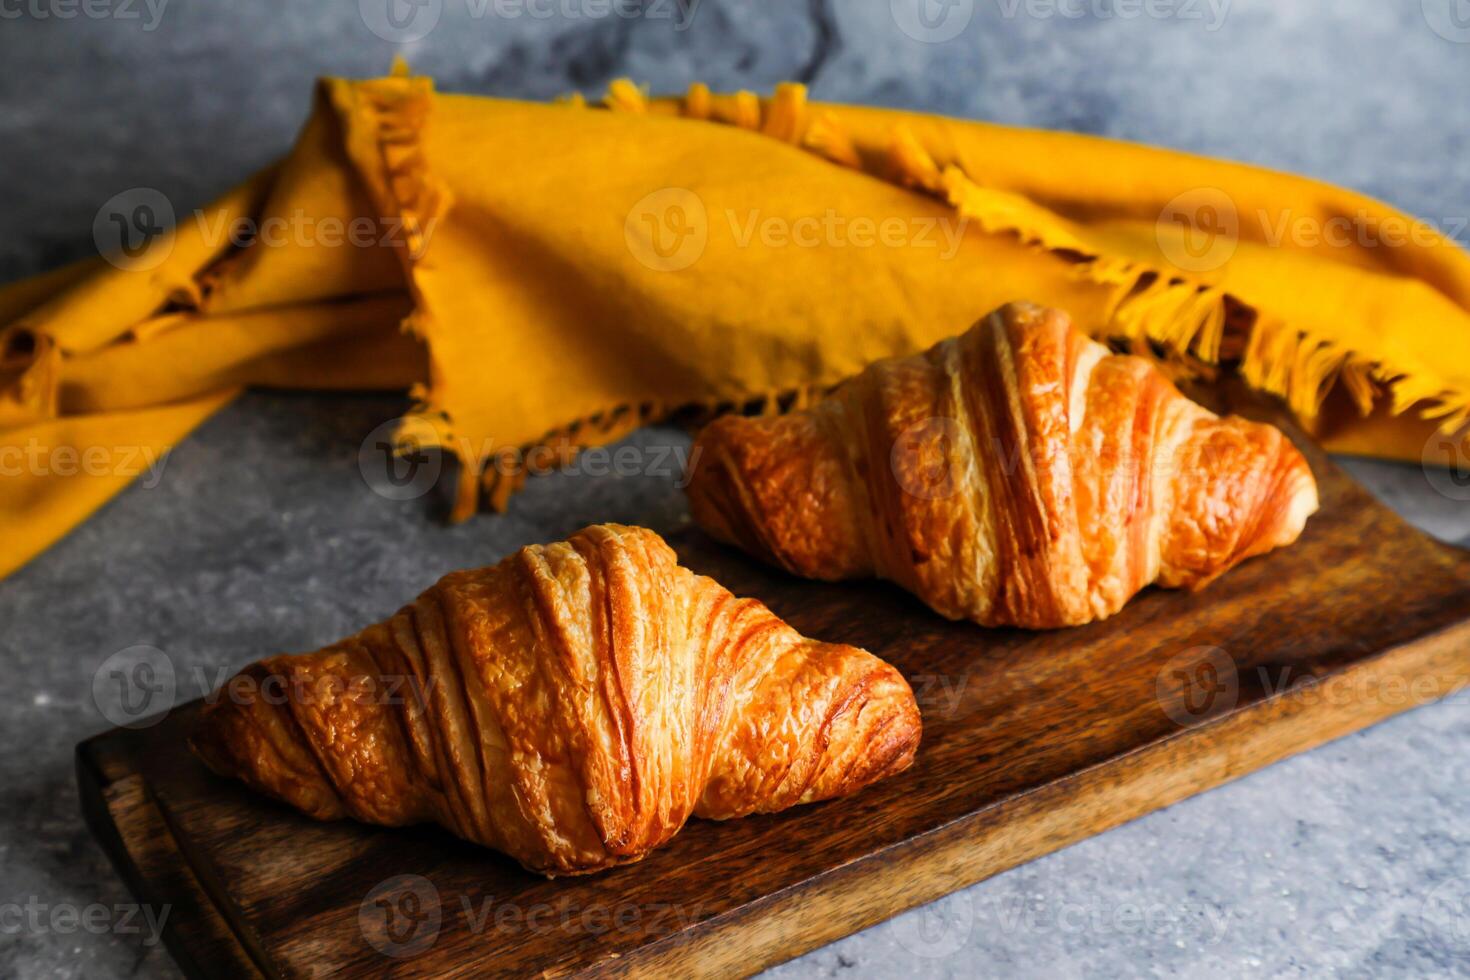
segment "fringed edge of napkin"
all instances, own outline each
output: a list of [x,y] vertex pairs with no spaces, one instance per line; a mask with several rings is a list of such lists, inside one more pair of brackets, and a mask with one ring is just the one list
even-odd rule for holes
[[[681,116],[735,125],[805,148],[833,162],[942,199],[989,234],[1015,234],[1022,242],[1074,261],[1076,275],[1113,290],[1107,321],[1088,326],[1098,339],[1127,341],[1141,353],[1150,353],[1149,343],[1158,345],[1171,373],[1192,373],[1201,368],[1232,366],[1254,387],[1281,397],[1300,418],[1311,424],[1331,392],[1340,385],[1364,418],[1384,401],[1393,416],[1415,409],[1421,419],[1435,421],[1441,434],[1470,436],[1470,391],[1457,389],[1386,358],[1378,357],[1271,316],[1219,286],[1176,270],[1104,254],[1065,218],[1019,194],[980,185],[955,164],[940,166],[905,124],[894,124],[883,160],[866,162],[834,111],[807,107],[805,85],[783,82],[766,101],[747,91],[715,97],[704,84],[693,84],[682,101]],[[647,112],[649,103],[643,91],[624,78],[611,83],[602,104],[612,111]]]
[[1181,358],[1219,367],[1230,361],[1251,386],[1282,398],[1301,420],[1312,423],[1339,382],[1364,418],[1385,398],[1393,415],[1417,408],[1420,419],[1437,420],[1442,435],[1470,434],[1470,391],[1456,389],[1383,358],[1375,357],[1262,312],[1247,300],[1211,283],[1141,261],[1108,256],[1088,244],[1084,233],[1073,232],[1069,220],[1018,194],[980,186],[954,164],[941,168],[907,128],[900,124],[893,131],[889,159],[896,181],[942,198],[988,233],[1014,233],[1026,244],[1076,260],[1076,274],[1114,290],[1108,321],[1091,327],[1098,338],[1161,344],[1175,371],[1181,370]]
[[[497,512],[505,511],[511,497],[523,488],[530,477],[566,466],[582,451],[614,442],[648,425],[677,419],[692,424],[714,416],[736,411],[749,415],[772,415],[805,408],[829,392],[833,385],[815,384],[794,388],[764,391],[742,400],[720,399],[690,402],[649,401],[619,404],[552,429],[527,445],[498,447],[486,458],[457,444],[451,420],[443,413],[421,410],[408,414],[398,432],[406,447],[435,446],[452,451],[461,464],[461,483],[456,493],[465,494],[465,481],[470,481],[470,505],[466,505],[463,497],[457,495],[450,519],[461,520],[471,516],[480,502]],[[419,401],[427,404],[427,392],[416,392]]]
[[[982,186],[955,164],[941,166],[905,125],[895,124],[882,160],[866,160],[834,111],[810,109],[804,84],[781,83],[766,101],[750,90],[717,96],[703,83],[695,83],[677,106],[679,116],[752,130],[802,148],[832,162],[942,199],[989,234],[1013,234],[1026,244],[1073,261],[1076,275],[1113,291],[1106,321],[1089,327],[1101,339],[1125,341],[1146,355],[1161,353],[1166,368],[1176,375],[1232,365],[1252,386],[1283,398],[1297,415],[1310,423],[1339,382],[1365,417],[1384,400],[1395,415],[1414,409],[1448,435],[1470,428],[1470,391],[1461,391],[1264,314],[1220,286],[1145,262],[1110,256],[1091,246],[1084,230],[1022,195]],[[606,444],[682,411],[775,413],[805,406],[831,388],[827,383],[755,393],[747,402],[624,403],[567,422],[527,446],[503,448],[493,459],[465,458],[455,445],[453,422],[433,401],[431,347],[431,385],[414,389],[414,406],[398,428],[401,448],[434,446],[456,453],[462,466],[450,520],[466,520],[483,504],[501,512],[533,471],[524,461],[538,451],[566,461],[585,448]],[[376,146],[384,179],[378,182],[409,228],[430,228],[450,206],[448,191],[433,178],[417,142],[432,99],[428,80],[409,79],[406,65],[398,59],[392,77],[357,86],[377,118]],[[637,114],[651,111],[647,92],[626,78],[611,82],[600,106],[610,111]],[[422,238],[402,252],[417,308],[404,327],[427,341],[428,310],[415,283],[415,269],[427,259]],[[575,92],[556,101],[574,108],[590,107],[585,97]]]
[[[1012,232],[1029,244],[1078,259],[1077,274],[1114,290],[1109,320],[1093,329],[1103,339],[1156,342],[1173,358],[1189,357],[1217,367],[1231,361],[1250,386],[1281,397],[1298,417],[1309,424],[1316,419],[1329,395],[1339,383],[1364,418],[1385,398],[1391,414],[1398,415],[1417,407],[1419,418],[1439,421],[1438,430],[1448,436],[1470,427],[1470,391],[1457,390],[1400,365],[1348,347],[1331,338],[1262,312],[1247,300],[1219,286],[1144,262],[1101,255],[1065,230],[1068,222],[1021,196],[980,187],[952,165],[940,174],[938,189],[959,212],[990,232]],[[1028,220],[1034,212],[1049,214],[1049,221]]]
[[[362,127],[360,117],[344,112],[350,153],[380,206],[397,212],[410,236],[405,248],[399,248],[415,307],[403,327],[427,343],[430,351],[430,383],[411,389],[412,406],[395,431],[395,444],[401,453],[427,448],[452,453],[461,464],[449,519],[459,523],[485,506],[501,512],[533,473],[567,464],[578,452],[615,441],[639,429],[683,413],[695,417],[737,410],[749,414],[773,414],[803,408],[833,387],[825,383],[756,392],[741,400],[718,399],[673,403],[650,401],[612,405],[552,429],[527,445],[494,447],[486,454],[462,445],[451,417],[434,399],[433,349],[428,327],[433,315],[417,282],[417,271],[433,262],[429,232],[453,206],[450,192],[432,173],[419,142],[433,102],[429,79],[411,79],[406,63],[397,58],[391,76],[359,84],[339,94],[365,110],[371,126]],[[739,93],[725,109],[706,117],[751,129],[763,125],[774,138],[796,138],[805,86],[782,85],[763,118],[761,100],[753,93]],[[647,108],[647,94],[627,80],[612,83],[604,104],[618,111],[641,112]],[[709,89],[698,86],[690,90],[697,100],[702,91],[708,108]],[[586,105],[578,94],[562,100],[569,105]]]

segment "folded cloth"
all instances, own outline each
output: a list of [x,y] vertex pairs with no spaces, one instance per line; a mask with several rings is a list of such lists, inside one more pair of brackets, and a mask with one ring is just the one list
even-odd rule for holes
[[[1364,196],[1304,178],[1105,139],[808,101],[802,85],[781,84],[770,98],[691,87],[684,97],[652,99],[626,80],[614,83],[598,109],[575,96],[552,105],[438,93],[399,63],[390,78],[320,81],[313,111],[290,155],[130,256],[86,262],[0,289],[0,519],[6,528],[0,575],[20,566],[139,474],[119,457],[162,453],[248,384],[322,388],[411,388],[414,405],[398,429],[403,445],[437,445],[461,458],[454,517],[503,506],[527,476],[526,450],[552,448],[562,457],[683,409],[779,411],[805,402],[875,358],[921,350],[1012,299],[1063,307],[1088,332],[1160,357],[1182,371],[1232,371],[1284,398],[1329,448],[1395,458],[1452,462],[1470,414],[1470,257],[1439,231]],[[54,465],[89,453],[94,465]]]

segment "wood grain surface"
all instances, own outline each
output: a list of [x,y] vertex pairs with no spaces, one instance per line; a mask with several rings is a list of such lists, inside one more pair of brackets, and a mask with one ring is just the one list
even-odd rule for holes
[[[324,976],[651,975],[744,976],[1009,868],[1427,701],[1447,696],[1470,681],[1470,556],[1410,529],[1286,426],[1307,452],[1320,482],[1323,506],[1296,546],[1247,563],[1197,595],[1151,589],[1111,620],[1064,632],[1031,633],[947,623],[891,585],[806,583],[756,565],[689,530],[671,539],[688,565],[764,602],[806,635],[863,646],[896,664],[911,681],[924,713],[924,739],[914,768],[855,797],[727,823],[694,820],[666,847],[639,864],[592,876],[546,880],[436,829],[382,830],[346,823],[318,824],[207,772],[187,751],[184,738],[199,703],[182,706],[154,726],[106,733],[78,746],[78,774],[87,821],[141,901],[172,906],[164,938],[184,971],[193,976]],[[1237,394],[1232,407],[1257,417],[1280,418]]]

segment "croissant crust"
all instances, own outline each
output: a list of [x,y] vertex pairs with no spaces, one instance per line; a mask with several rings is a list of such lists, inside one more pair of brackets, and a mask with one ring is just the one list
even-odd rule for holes
[[236,676],[204,709],[191,742],[208,766],[321,819],[351,818],[384,826],[434,822],[546,874],[583,873],[638,860],[674,835],[691,815],[721,820],[852,793],[911,764],[920,736],[920,716],[910,688],[895,668],[861,649],[805,639],[756,600],[736,598],[721,586],[680,566],[671,548],[651,530],[612,525],[589,527],[562,543],[524,548],[494,567],[451,573],[390,619],[314,653],[265,659]]
[[772,418],[721,417],[706,427],[697,439],[688,493],[693,517],[707,532],[799,575],[828,580],[879,576],[901,584],[943,615],[991,626],[1062,627],[1108,617],[1148,584],[1198,589],[1243,560],[1294,541],[1317,506],[1316,485],[1305,457],[1276,428],[1237,417],[1220,418],[1184,397],[1147,359],[1113,355],[1072,327],[1063,312],[1015,303],[987,316],[967,332],[915,356],[877,362],[810,409]]

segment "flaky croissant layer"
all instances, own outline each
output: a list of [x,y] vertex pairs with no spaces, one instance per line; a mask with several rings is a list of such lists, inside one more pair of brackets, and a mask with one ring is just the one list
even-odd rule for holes
[[386,622],[312,654],[274,657],[247,668],[206,705],[191,741],[208,766],[324,820],[345,817],[387,826],[435,821],[462,837],[505,852],[533,870],[549,874],[588,872],[639,859],[674,835],[692,814],[722,820],[848,794],[911,765],[920,735],[920,715],[909,687],[895,668],[861,649],[805,639],[756,600],[738,599],[712,580],[681,567],[669,545],[647,529],[602,524],[587,528],[561,543],[524,548],[494,567],[450,574]]
[[1185,398],[1148,360],[1113,354],[1072,327],[1065,313],[1013,303],[920,355],[877,362],[810,409],[775,418],[722,417],[703,429],[692,457],[697,461],[688,490],[693,517],[708,532],[800,575],[828,580],[880,576],[904,585],[941,614],[990,626],[1061,627],[1108,617],[1146,585],[1199,588],[1245,559],[1296,540],[1317,504],[1316,484],[1305,459],[1277,428],[1236,417],[1220,418]]

